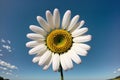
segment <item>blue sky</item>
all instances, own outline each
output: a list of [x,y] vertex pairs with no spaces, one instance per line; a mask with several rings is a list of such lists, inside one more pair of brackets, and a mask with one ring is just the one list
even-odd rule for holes
[[37,65],[32,63],[32,58],[35,56],[32,56],[28,55],[28,52],[29,48],[26,48],[25,43],[30,40],[26,38],[26,34],[32,31],[29,30],[29,25],[33,24],[38,25],[36,18],[36,16],[40,15],[44,17],[45,19],[45,11],[48,10],[54,11],[54,8],[58,8],[61,14],[62,17],[64,13],[64,12],[69,9],[72,11],[72,17],[78,13],[81,17],[80,21],[81,20],[85,20],[85,24],[89,29],[88,33],[92,35],[93,36],[92,40],[87,44],[90,44],[92,48],[91,49],[86,57],[81,57],[82,61],[82,64],[78,65],[74,64],[74,69],[66,72],[64,72],[65,80],[103,80],[120,75],[120,69],[119,71],[120,65],[120,13],[120,1],[118,0],[50,0],[23,0],[25,1],[19,0],[0,0],[0,61],[6,64],[7,65],[1,65],[0,63],[0,76],[11,79],[12,80],[58,80],[59,78],[59,73],[53,72],[51,68],[46,71],[42,71],[42,68]]

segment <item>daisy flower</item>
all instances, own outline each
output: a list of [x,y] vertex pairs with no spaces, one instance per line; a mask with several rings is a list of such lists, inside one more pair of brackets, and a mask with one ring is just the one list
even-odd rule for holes
[[54,9],[53,14],[48,10],[46,12],[46,20],[41,17],[42,16],[37,16],[37,20],[41,27],[34,25],[30,25],[30,30],[31,30],[35,33],[29,33],[28,32],[27,37],[33,40],[31,41],[26,43],[26,46],[31,48],[33,48],[29,50],[29,54],[31,55],[35,54],[35,56],[32,61],[35,63],[38,63],[38,65],[43,66],[43,70],[47,70],[50,66],[51,64],[52,66],[53,71],[58,71],[60,66],[61,66],[63,70],[68,70],[73,68],[73,62],[77,63],[75,64],[80,64],[81,62],[81,58],[78,56],[86,56],[87,54],[87,52],[90,48],[90,46],[84,43],[91,40],[91,35],[87,35],[85,34],[88,30],[88,28],[86,27],[81,28],[84,24],[85,23],[84,20],[79,21],[80,16],[78,15],[74,16],[71,20],[71,11],[69,10],[66,11],[61,21],[60,18],[60,14],[58,9]]

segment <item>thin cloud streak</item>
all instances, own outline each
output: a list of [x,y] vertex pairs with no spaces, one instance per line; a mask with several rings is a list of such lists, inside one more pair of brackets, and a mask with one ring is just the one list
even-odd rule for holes
[[3,56],[3,54],[0,54],[0,56]]
[[6,43],[6,42],[2,37],[1,41],[2,43]]
[[114,73],[117,74],[115,73],[120,73],[120,68],[118,68],[114,71],[112,72]]
[[16,66],[9,63],[2,60],[0,60],[0,66],[2,66],[12,69],[18,69]]
[[4,50],[7,50],[8,52],[12,52],[12,50],[11,41],[9,40],[5,40],[3,37],[0,41],[1,45],[0,44],[1,47],[0,52],[4,52]]

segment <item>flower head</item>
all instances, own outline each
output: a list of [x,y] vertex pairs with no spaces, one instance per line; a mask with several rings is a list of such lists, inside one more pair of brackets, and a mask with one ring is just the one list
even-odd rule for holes
[[85,34],[88,30],[88,28],[84,27],[85,28],[81,28],[84,24],[85,23],[84,20],[78,22],[80,16],[78,15],[74,16],[71,20],[71,11],[69,10],[66,11],[63,17],[61,24],[60,23],[60,14],[58,9],[54,9],[53,16],[52,14],[48,9],[46,12],[46,20],[44,20],[41,16],[37,16],[37,20],[39,23],[41,27],[34,25],[30,25],[29,29],[36,33],[28,33],[27,36],[29,38],[33,40],[34,41],[27,42],[26,45],[27,47],[31,47],[33,49],[29,50],[29,55],[36,54],[32,61],[35,63],[39,62],[38,63],[38,65],[43,66],[43,70],[47,70],[52,63],[53,72],[54,71],[58,71],[60,65],[62,66],[63,70],[67,70],[73,68],[73,62],[77,63],[75,64],[79,64],[81,63],[81,59],[80,59],[79,55],[82,56],[86,56],[87,54],[87,52],[90,48],[90,46],[86,44],[83,43],[91,40],[91,35],[85,35]]

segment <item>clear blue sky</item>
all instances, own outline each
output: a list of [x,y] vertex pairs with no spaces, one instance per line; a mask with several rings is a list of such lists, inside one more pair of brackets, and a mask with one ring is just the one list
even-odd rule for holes
[[[36,16],[40,15],[44,17],[45,19],[45,11],[49,9],[53,12],[54,8],[58,8],[60,10],[61,16],[63,16],[64,12],[69,9],[72,11],[72,16],[78,14],[81,16],[81,20],[85,20],[86,24],[84,25],[89,28],[89,32],[87,32],[93,36],[92,40],[87,44],[90,44],[92,48],[91,49],[86,57],[81,57],[83,63],[79,65],[74,64],[74,69],[66,72],[64,72],[65,80],[103,80],[120,75],[120,72],[114,73],[113,72],[120,68],[120,1],[118,0],[0,0],[0,41],[1,39],[0,46],[0,55],[1,53],[0,60],[1,60],[17,67],[17,69],[13,69],[9,68],[6,70],[0,69],[0,76],[11,79],[12,80],[59,80],[59,73],[53,72],[51,68],[46,71],[42,71],[42,68],[37,65],[32,63],[32,58],[35,56],[32,56],[28,55],[28,48],[26,48],[25,43],[29,41],[30,40],[25,37],[27,33],[31,32],[29,29],[29,25],[33,24],[38,25],[36,18]],[[6,48],[2,45],[6,45],[10,46],[10,48]],[[11,74],[7,74],[8,69],[11,70]],[[2,66],[0,65],[1,68],[6,67],[6,66]]]

